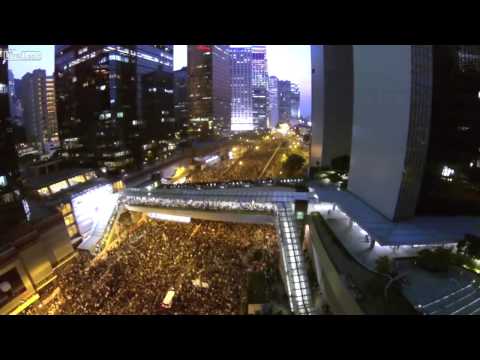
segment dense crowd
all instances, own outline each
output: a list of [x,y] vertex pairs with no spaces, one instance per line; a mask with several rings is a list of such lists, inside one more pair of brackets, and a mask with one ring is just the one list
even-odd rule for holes
[[189,199],[161,197],[162,196],[153,197],[138,195],[131,193],[122,197],[121,201],[128,203],[132,201],[137,205],[159,206],[165,208],[189,208],[205,210],[217,210],[240,211],[253,211],[273,214],[276,210],[274,204],[270,203],[249,202],[229,201],[224,199],[222,200],[195,200]]
[[[235,160],[230,160],[220,166],[216,165],[194,173],[188,178],[188,182],[197,183],[212,181],[229,181],[252,180],[256,180],[262,173],[270,158],[275,151],[278,145],[278,142],[273,142],[269,144],[261,143],[253,145],[238,158]],[[259,146],[258,150],[255,149],[255,146]]]
[[[246,299],[247,271],[265,271],[268,276],[273,276],[279,255],[274,226],[265,225],[250,225],[200,221],[185,224],[156,221],[145,217],[125,239],[115,241],[94,259],[82,254],[69,264],[59,275],[53,286],[52,294],[28,310],[28,314],[239,314]],[[161,305],[169,288],[175,288],[175,293],[171,309],[165,309]]]

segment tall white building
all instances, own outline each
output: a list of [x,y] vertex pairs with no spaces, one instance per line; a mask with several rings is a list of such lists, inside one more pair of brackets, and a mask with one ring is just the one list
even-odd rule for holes
[[254,130],[253,111],[252,70],[252,49],[249,47],[233,47],[230,49],[231,63],[231,72],[232,76],[231,80],[232,88],[232,100],[231,109],[232,113],[231,120],[231,131],[249,131]]
[[269,81],[267,69],[266,46],[262,45],[252,46],[252,67],[253,105],[253,116],[255,128],[267,128],[268,106],[268,91]]

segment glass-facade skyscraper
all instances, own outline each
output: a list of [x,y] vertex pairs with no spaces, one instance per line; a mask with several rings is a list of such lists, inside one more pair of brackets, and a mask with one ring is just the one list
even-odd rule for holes
[[45,145],[48,135],[47,103],[46,78],[46,70],[38,69],[30,73],[25,74],[22,78],[21,95],[20,95],[23,111],[23,122],[26,132],[27,142],[34,144],[42,153],[45,149]]
[[252,84],[253,100],[252,104],[253,112],[253,119],[255,128],[267,128],[268,108],[268,91],[269,81],[267,67],[266,46],[260,45],[255,45],[251,47],[252,55]]
[[174,135],[175,122],[173,100],[173,45],[56,45],[55,50],[55,78],[58,125],[61,143],[66,161],[76,165],[98,167],[110,174],[119,174],[131,168],[139,168],[155,160],[166,156],[167,146],[164,141]]
[[290,100],[290,112],[291,122],[296,123],[300,118],[300,92],[299,87],[296,83],[291,83]]
[[278,97],[279,119],[279,123],[290,123],[291,113],[291,102],[290,98],[291,92],[291,81],[278,80]]
[[190,135],[197,137],[212,135],[220,135],[224,132],[230,130],[231,124],[231,64],[228,45],[188,45],[188,79]]
[[278,125],[279,119],[279,103],[278,82],[278,78],[274,76],[270,76],[269,79],[269,127],[274,128]]
[[26,220],[21,197],[18,185],[19,181],[19,175],[17,157],[13,136],[13,129],[8,119],[10,115],[9,105],[8,82],[8,64],[6,52],[8,51],[8,45],[0,45],[0,226],[2,230],[0,233],[0,249],[11,239],[7,236],[10,229],[15,225]]
[[187,132],[188,122],[188,72],[187,67],[182,67],[184,68],[174,71],[174,102],[175,112],[176,126],[177,124],[176,130],[182,133]]
[[249,47],[230,47],[231,63],[232,85],[232,107],[231,130],[234,131],[250,131],[255,129],[253,118],[253,114],[252,59],[252,49]]

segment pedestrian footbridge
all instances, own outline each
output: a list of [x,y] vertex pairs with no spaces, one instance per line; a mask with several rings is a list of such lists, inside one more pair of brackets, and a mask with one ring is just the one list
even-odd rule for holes
[[125,189],[119,199],[119,206],[124,206],[127,210],[147,212],[158,212],[166,214],[188,216],[193,218],[222,221],[233,221],[240,218],[240,222],[273,223],[277,230],[285,273],[286,285],[292,311],[296,314],[303,315],[313,314],[311,296],[302,249],[302,242],[300,238],[300,232],[295,215],[294,203],[299,200],[310,200],[311,193],[305,192],[297,192],[285,187],[252,187],[248,188],[229,188],[225,189],[217,188],[167,188],[151,190],[134,188]]

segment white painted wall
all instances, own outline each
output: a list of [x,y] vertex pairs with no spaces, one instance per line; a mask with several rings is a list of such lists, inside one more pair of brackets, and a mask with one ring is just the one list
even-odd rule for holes
[[410,118],[411,76],[411,45],[354,45],[354,106],[351,162],[350,169],[349,190],[388,218],[393,220],[403,174]]

